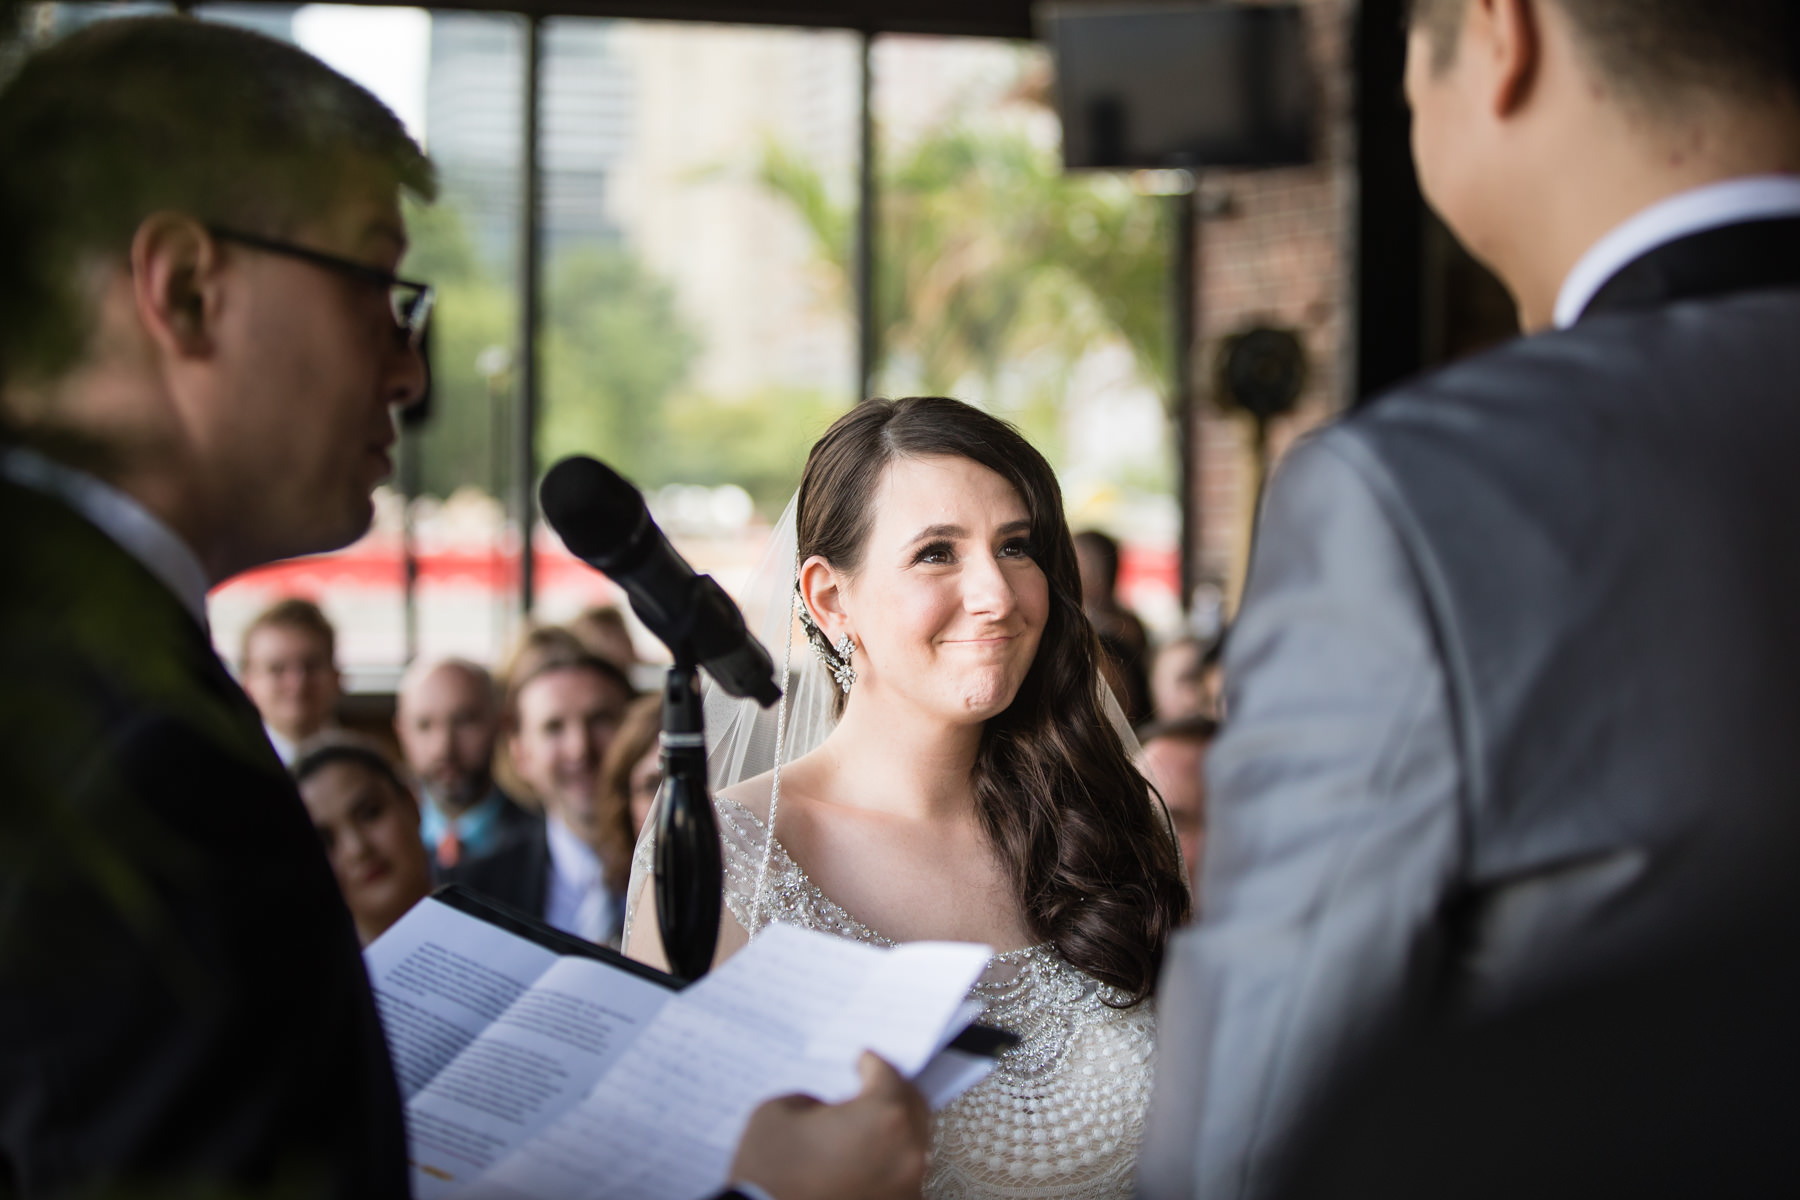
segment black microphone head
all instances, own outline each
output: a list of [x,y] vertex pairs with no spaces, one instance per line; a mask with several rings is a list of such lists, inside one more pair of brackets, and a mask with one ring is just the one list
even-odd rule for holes
[[642,492],[606,465],[587,456],[570,456],[556,463],[545,475],[540,485],[539,500],[546,519],[572,554],[583,559],[604,562],[628,547],[649,518]]

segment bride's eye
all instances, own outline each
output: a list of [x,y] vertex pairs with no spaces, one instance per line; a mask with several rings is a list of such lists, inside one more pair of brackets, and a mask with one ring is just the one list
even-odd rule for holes
[[941,565],[948,565],[954,562],[954,552],[950,543],[943,541],[928,543],[917,551],[913,559],[914,564]]
[[1002,545],[999,551],[999,558],[1035,558],[1035,548],[1029,538],[1023,537],[1011,538]]

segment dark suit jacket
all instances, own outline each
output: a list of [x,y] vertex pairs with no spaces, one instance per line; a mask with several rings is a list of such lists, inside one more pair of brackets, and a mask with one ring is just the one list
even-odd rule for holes
[[544,818],[512,806],[526,821],[500,847],[485,855],[467,860],[439,872],[440,882],[459,884],[534,917],[544,918],[551,863]]
[[1492,1021],[1438,1032],[1342,1090],[1309,1137],[1283,1200],[1625,1200],[1761,1200],[1788,1193],[1800,1176],[1800,1102],[1793,1083],[1800,1075],[1800,1040],[1792,1029],[1800,1004],[1800,960],[1787,951],[1800,939],[1800,922],[1777,906],[1734,936],[1511,1011]]
[[1229,720],[1209,757],[1209,832],[1197,926],[1173,941],[1159,1000],[1159,1067],[1140,1185],[1148,1198],[1267,1196],[1309,1110],[1364,1059],[1434,1028],[1490,1019],[1708,936],[1793,876],[1800,785],[1800,220],[1705,233],[1653,252],[1615,277],[1573,329],[1522,340],[1408,386],[1298,446],[1274,478],[1226,666]]
[[0,1193],[34,1197],[157,1187],[159,1195],[264,1195],[402,1198],[408,1186],[400,1101],[351,921],[299,798],[267,741],[257,714],[215,655],[203,630],[158,579],[61,502],[0,482],[0,776],[6,787],[0,810]]

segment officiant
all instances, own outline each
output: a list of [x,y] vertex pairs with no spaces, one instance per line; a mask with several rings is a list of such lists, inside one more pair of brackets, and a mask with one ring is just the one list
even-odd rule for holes
[[[236,28],[174,17],[95,23],[25,61],[0,93],[0,559],[8,568],[0,589],[0,939],[0,1190],[19,1195],[257,1195],[396,1199],[409,1191],[401,1104],[352,924],[306,812],[250,703],[210,648],[207,588],[263,562],[345,546],[370,526],[372,487],[389,472],[395,435],[389,409],[418,398],[427,378],[420,348],[432,292],[395,274],[407,244],[400,197],[431,198],[433,168],[396,118],[369,94],[294,47]],[[841,1106],[777,1100],[754,1113],[732,1176],[776,1200],[915,1196],[924,1168],[926,1115],[920,1097],[880,1060],[865,1058],[863,1095]]]

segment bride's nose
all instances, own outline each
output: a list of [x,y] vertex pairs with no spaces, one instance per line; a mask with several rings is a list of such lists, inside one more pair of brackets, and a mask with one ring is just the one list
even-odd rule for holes
[[999,561],[989,555],[973,556],[963,574],[963,597],[965,611],[977,615],[1004,617],[1010,614],[1018,602],[1011,582]]

